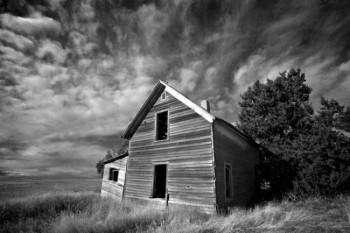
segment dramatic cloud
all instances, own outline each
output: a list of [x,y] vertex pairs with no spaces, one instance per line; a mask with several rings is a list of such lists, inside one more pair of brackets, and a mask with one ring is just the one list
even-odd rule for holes
[[238,103],[243,92],[257,80],[273,79],[281,72],[293,68],[301,68],[306,75],[308,85],[313,89],[311,100],[317,109],[320,95],[339,100],[342,104],[349,105],[350,81],[350,2],[345,0],[316,1],[290,1],[276,0],[262,1],[198,0],[116,1],[84,0],[22,1],[3,1],[0,13],[0,166],[1,174],[27,175],[65,173],[94,173],[94,165],[118,139],[137,112],[159,79],[164,80],[196,102],[207,98],[210,102],[213,113],[231,122],[237,121]]
[[14,33],[14,32],[7,30],[0,29],[0,39],[2,42],[3,43],[8,44],[18,50],[23,51],[27,50],[32,49],[34,45],[32,41],[29,39],[25,37]]
[[5,13],[1,15],[0,20],[3,27],[8,29],[13,30],[18,33],[20,33],[28,35],[49,34],[49,33],[58,34],[60,33],[61,27],[59,23],[51,18],[43,16],[39,12],[30,17],[20,17],[14,16],[10,14]]
[[52,63],[56,63],[61,64],[66,61],[66,52],[61,46],[59,43],[50,41],[48,40],[44,40],[46,41],[42,41],[37,50],[36,54],[39,59],[46,60]]

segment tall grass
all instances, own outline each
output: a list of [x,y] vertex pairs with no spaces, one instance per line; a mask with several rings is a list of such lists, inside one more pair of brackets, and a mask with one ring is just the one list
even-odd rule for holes
[[91,203],[97,202],[99,200],[99,196],[95,193],[90,192],[82,193],[64,193],[61,192],[57,193],[48,193],[37,196],[32,195],[25,198],[16,198],[8,200],[0,204],[0,228],[2,232],[45,232],[50,225],[50,223],[63,213],[68,212],[72,214],[89,211],[91,208]]
[[201,212],[194,208],[178,207],[174,208],[171,210],[161,210],[152,206],[146,205],[139,203],[121,203],[109,198],[105,198],[94,204],[91,211],[74,214],[67,213],[60,216],[60,217],[53,226],[53,232],[59,233],[68,232],[158,232],[174,232],[178,229],[192,225],[201,226],[199,225],[209,220],[209,215]]
[[121,203],[109,198],[100,198],[99,194],[93,193],[50,193],[39,196],[33,196],[21,199],[14,199],[0,204],[0,232],[52,232],[56,233],[77,232],[159,232],[270,232],[350,232],[350,196],[341,196],[333,199],[317,198],[311,198],[304,201],[294,202],[270,202],[250,209],[234,208],[227,215],[215,214],[206,214],[195,208],[178,207],[165,210],[160,210],[147,205],[143,205],[139,203]]
[[343,200],[345,210],[346,212],[349,223],[350,223],[350,197],[341,197],[342,202]]

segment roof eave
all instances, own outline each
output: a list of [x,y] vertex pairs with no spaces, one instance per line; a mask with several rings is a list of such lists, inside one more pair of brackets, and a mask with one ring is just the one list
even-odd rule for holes
[[128,126],[128,127],[125,132],[121,137],[126,139],[130,139],[137,128],[141,123],[141,122],[144,117],[142,116],[146,116],[150,109],[149,106],[154,104],[157,100],[160,94],[164,91],[165,88],[159,81],[147,99],[144,103],[139,111],[132,121]]
[[116,156],[116,157],[110,159],[103,162],[103,164],[107,164],[123,158],[128,156],[128,152],[127,150],[124,154]]
[[237,134],[244,138],[248,141],[249,141],[257,146],[260,146],[260,144],[255,141],[252,137],[246,134],[240,130],[235,126],[228,122],[220,118],[216,118],[217,123],[218,122],[221,122],[224,126],[230,129],[236,133]]
[[203,108],[199,106],[189,99],[180,93],[176,90],[165,83],[161,81],[158,81],[165,86],[165,90],[171,94],[180,101],[196,112],[198,114],[208,121],[208,122],[213,123],[214,119],[215,121],[215,116]]

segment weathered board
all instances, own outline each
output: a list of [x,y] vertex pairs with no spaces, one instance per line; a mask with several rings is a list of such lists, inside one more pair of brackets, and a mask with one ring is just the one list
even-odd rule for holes
[[[259,152],[257,144],[253,143],[245,138],[234,130],[219,121],[214,121],[214,154],[215,162],[216,192],[216,200],[219,208],[226,208],[230,206],[239,205],[243,206],[248,204],[251,200],[256,190],[256,166],[259,160]],[[226,198],[225,187],[225,176],[224,172],[225,162],[232,165],[233,198]]]
[[[125,181],[126,167],[128,159],[128,155],[127,157],[125,157],[107,164],[105,164],[104,168],[104,172],[101,191],[101,195],[104,196],[111,196],[119,200],[121,200],[123,196]],[[111,168],[115,168],[115,169],[119,170],[118,179],[118,181],[116,182],[109,179],[110,170]]]
[[[111,160],[105,167],[105,175],[102,186],[102,195],[112,195],[120,199],[145,201],[155,206],[178,205],[196,206],[207,211],[213,211],[236,205],[247,205],[256,191],[256,166],[259,161],[259,146],[250,138],[239,131],[229,123],[218,118],[188,99],[166,84],[160,81],[128,127],[123,137],[129,139],[129,155],[127,159],[122,156]],[[109,168],[119,168],[119,179],[117,183],[108,179]],[[229,185],[229,197],[225,194]],[[168,95],[161,94],[164,90]],[[157,117],[159,123],[157,128]]]
[[[168,93],[167,97],[162,100],[159,98],[149,112],[132,137],[129,142],[129,158],[126,178],[125,195],[125,199],[138,199],[147,200],[154,202],[152,195],[153,186],[154,164],[161,163],[167,164],[167,184],[168,204],[182,204],[194,206],[199,206],[209,210],[215,210],[215,189],[213,159],[212,126],[208,121],[191,109]],[[169,110],[169,134],[168,139],[160,141],[155,141],[155,130],[156,112]]]

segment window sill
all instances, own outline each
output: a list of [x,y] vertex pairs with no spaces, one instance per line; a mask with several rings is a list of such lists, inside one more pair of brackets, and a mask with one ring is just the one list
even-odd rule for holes
[[162,142],[171,140],[168,138],[166,139],[158,140],[154,140],[155,144],[157,142]]
[[115,185],[122,186],[124,186],[122,184],[117,181],[109,180],[108,181]]

